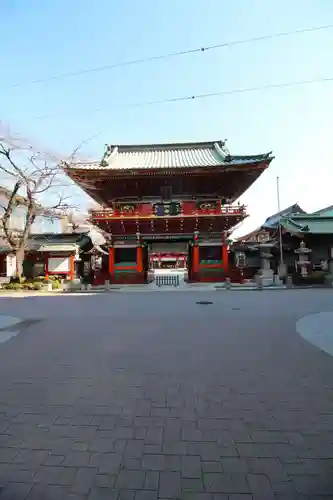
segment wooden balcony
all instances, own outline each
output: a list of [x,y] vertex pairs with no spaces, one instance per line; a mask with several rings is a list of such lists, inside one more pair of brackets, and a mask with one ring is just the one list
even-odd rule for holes
[[[176,213],[171,213],[167,210],[162,215],[156,213],[155,205],[162,205],[160,204],[152,204],[148,203],[140,204],[131,204],[125,205],[121,208],[108,208],[97,210],[92,208],[89,212],[91,220],[101,220],[130,219],[180,218],[212,216],[232,216],[245,217],[247,214],[245,205],[226,205],[222,206],[218,201],[212,207],[210,203],[205,204],[204,201],[199,208],[196,202],[188,201],[179,203],[179,211]],[[168,206],[168,203],[163,204]]]

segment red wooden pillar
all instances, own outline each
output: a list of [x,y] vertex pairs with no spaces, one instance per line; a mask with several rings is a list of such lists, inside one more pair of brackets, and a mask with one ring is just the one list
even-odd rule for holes
[[75,276],[75,255],[73,254],[71,255],[70,256],[70,263],[69,278],[72,282],[74,280]]
[[195,230],[193,239],[192,258],[192,266],[191,279],[194,281],[198,281],[199,279],[200,257],[199,252],[199,246],[198,242],[199,236],[199,232]]
[[193,246],[192,257],[192,279],[196,280],[197,281],[198,280],[199,270],[199,262],[200,264],[199,255],[199,248],[198,244],[195,243]]
[[142,246],[137,246],[136,251],[136,269],[137,273],[142,273],[143,271],[143,251]]
[[222,245],[222,256],[223,268],[225,277],[228,277],[229,271],[229,257],[228,246],[226,241],[224,241]]
[[115,250],[114,247],[109,247],[109,271],[110,279],[111,283],[114,276],[114,254]]
[[45,279],[48,280],[49,278],[49,254],[50,253],[46,252],[44,254],[45,271]]

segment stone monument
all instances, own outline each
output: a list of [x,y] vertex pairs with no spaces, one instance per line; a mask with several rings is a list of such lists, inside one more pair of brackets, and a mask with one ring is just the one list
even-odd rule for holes
[[297,268],[299,269],[302,277],[306,277],[308,274],[308,268],[310,263],[309,258],[309,254],[311,253],[311,249],[307,248],[305,242],[301,240],[300,246],[299,248],[295,250],[295,252],[298,256]]
[[274,273],[271,267],[271,260],[273,256],[271,252],[273,245],[272,243],[261,243],[260,246],[260,252],[261,264],[260,273],[262,286],[271,286],[274,282]]

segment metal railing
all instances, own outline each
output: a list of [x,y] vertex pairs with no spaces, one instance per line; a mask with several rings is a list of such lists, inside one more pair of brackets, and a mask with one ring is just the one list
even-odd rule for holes
[[178,274],[174,275],[157,275],[155,278],[155,282],[158,287],[165,286],[171,286],[178,287],[180,283],[179,276]]

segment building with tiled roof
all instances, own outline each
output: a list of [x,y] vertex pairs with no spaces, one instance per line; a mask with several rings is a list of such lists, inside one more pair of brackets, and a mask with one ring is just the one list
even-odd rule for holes
[[[139,190],[133,188],[136,180],[154,176],[158,181],[160,177],[178,176],[200,175],[211,180],[220,191],[219,195],[226,196],[235,200],[256,180],[267,167],[273,159],[270,153],[254,155],[231,155],[225,147],[225,141],[212,141],[210,142],[178,143],[147,145],[108,145],[102,159],[97,161],[72,163],[64,165],[66,173],[76,182],[97,202],[108,204],[112,197],[118,198],[122,194],[126,197],[138,197],[143,194],[142,190],[145,186],[141,186]],[[224,192],[215,182],[231,181],[235,176],[237,170],[237,176],[234,182],[224,186]],[[112,181],[107,186],[107,198],[101,189],[107,180]],[[148,195],[159,195],[155,188]],[[124,185],[124,180],[128,181],[121,191],[120,184]],[[207,194],[211,194],[208,187]]]
[[267,242],[275,236],[279,228],[279,223],[284,217],[291,216],[298,214],[305,214],[305,211],[300,207],[298,203],[296,203],[270,216],[265,220],[263,224],[254,230],[234,240],[235,244],[250,244],[255,245],[259,243]]
[[329,213],[329,211],[324,210],[321,212],[317,212],[309,214],[299,214],[286,217],[281,219],[280,223],[285,232],[288,232],[292,234],[307,235],[307,234],[328,235],[333,235],[333,213]]
[[[181,256],[181,262],[187,262],[190,280],[222,280],[228,273],[228,250],[227,237],[230,230],[247,216],[245,207],[234,202],[252,185],[269,165],[273,158],[270,153],[251,155],[232,155],[226,147],[225,141],[206,141],[202,142],[137,145],[108,145],[100,161],[64,164],[64,170],[93,200],[101,205],[104,209],[91,211],[91,221],[109,234],[109,263],[104,270],[105,278],[113,282],[121,280],[146,280],[146,274],[152,265],[151,254],[158,260],[158,253]],[[165,248],[161,249],[162,242]]]

